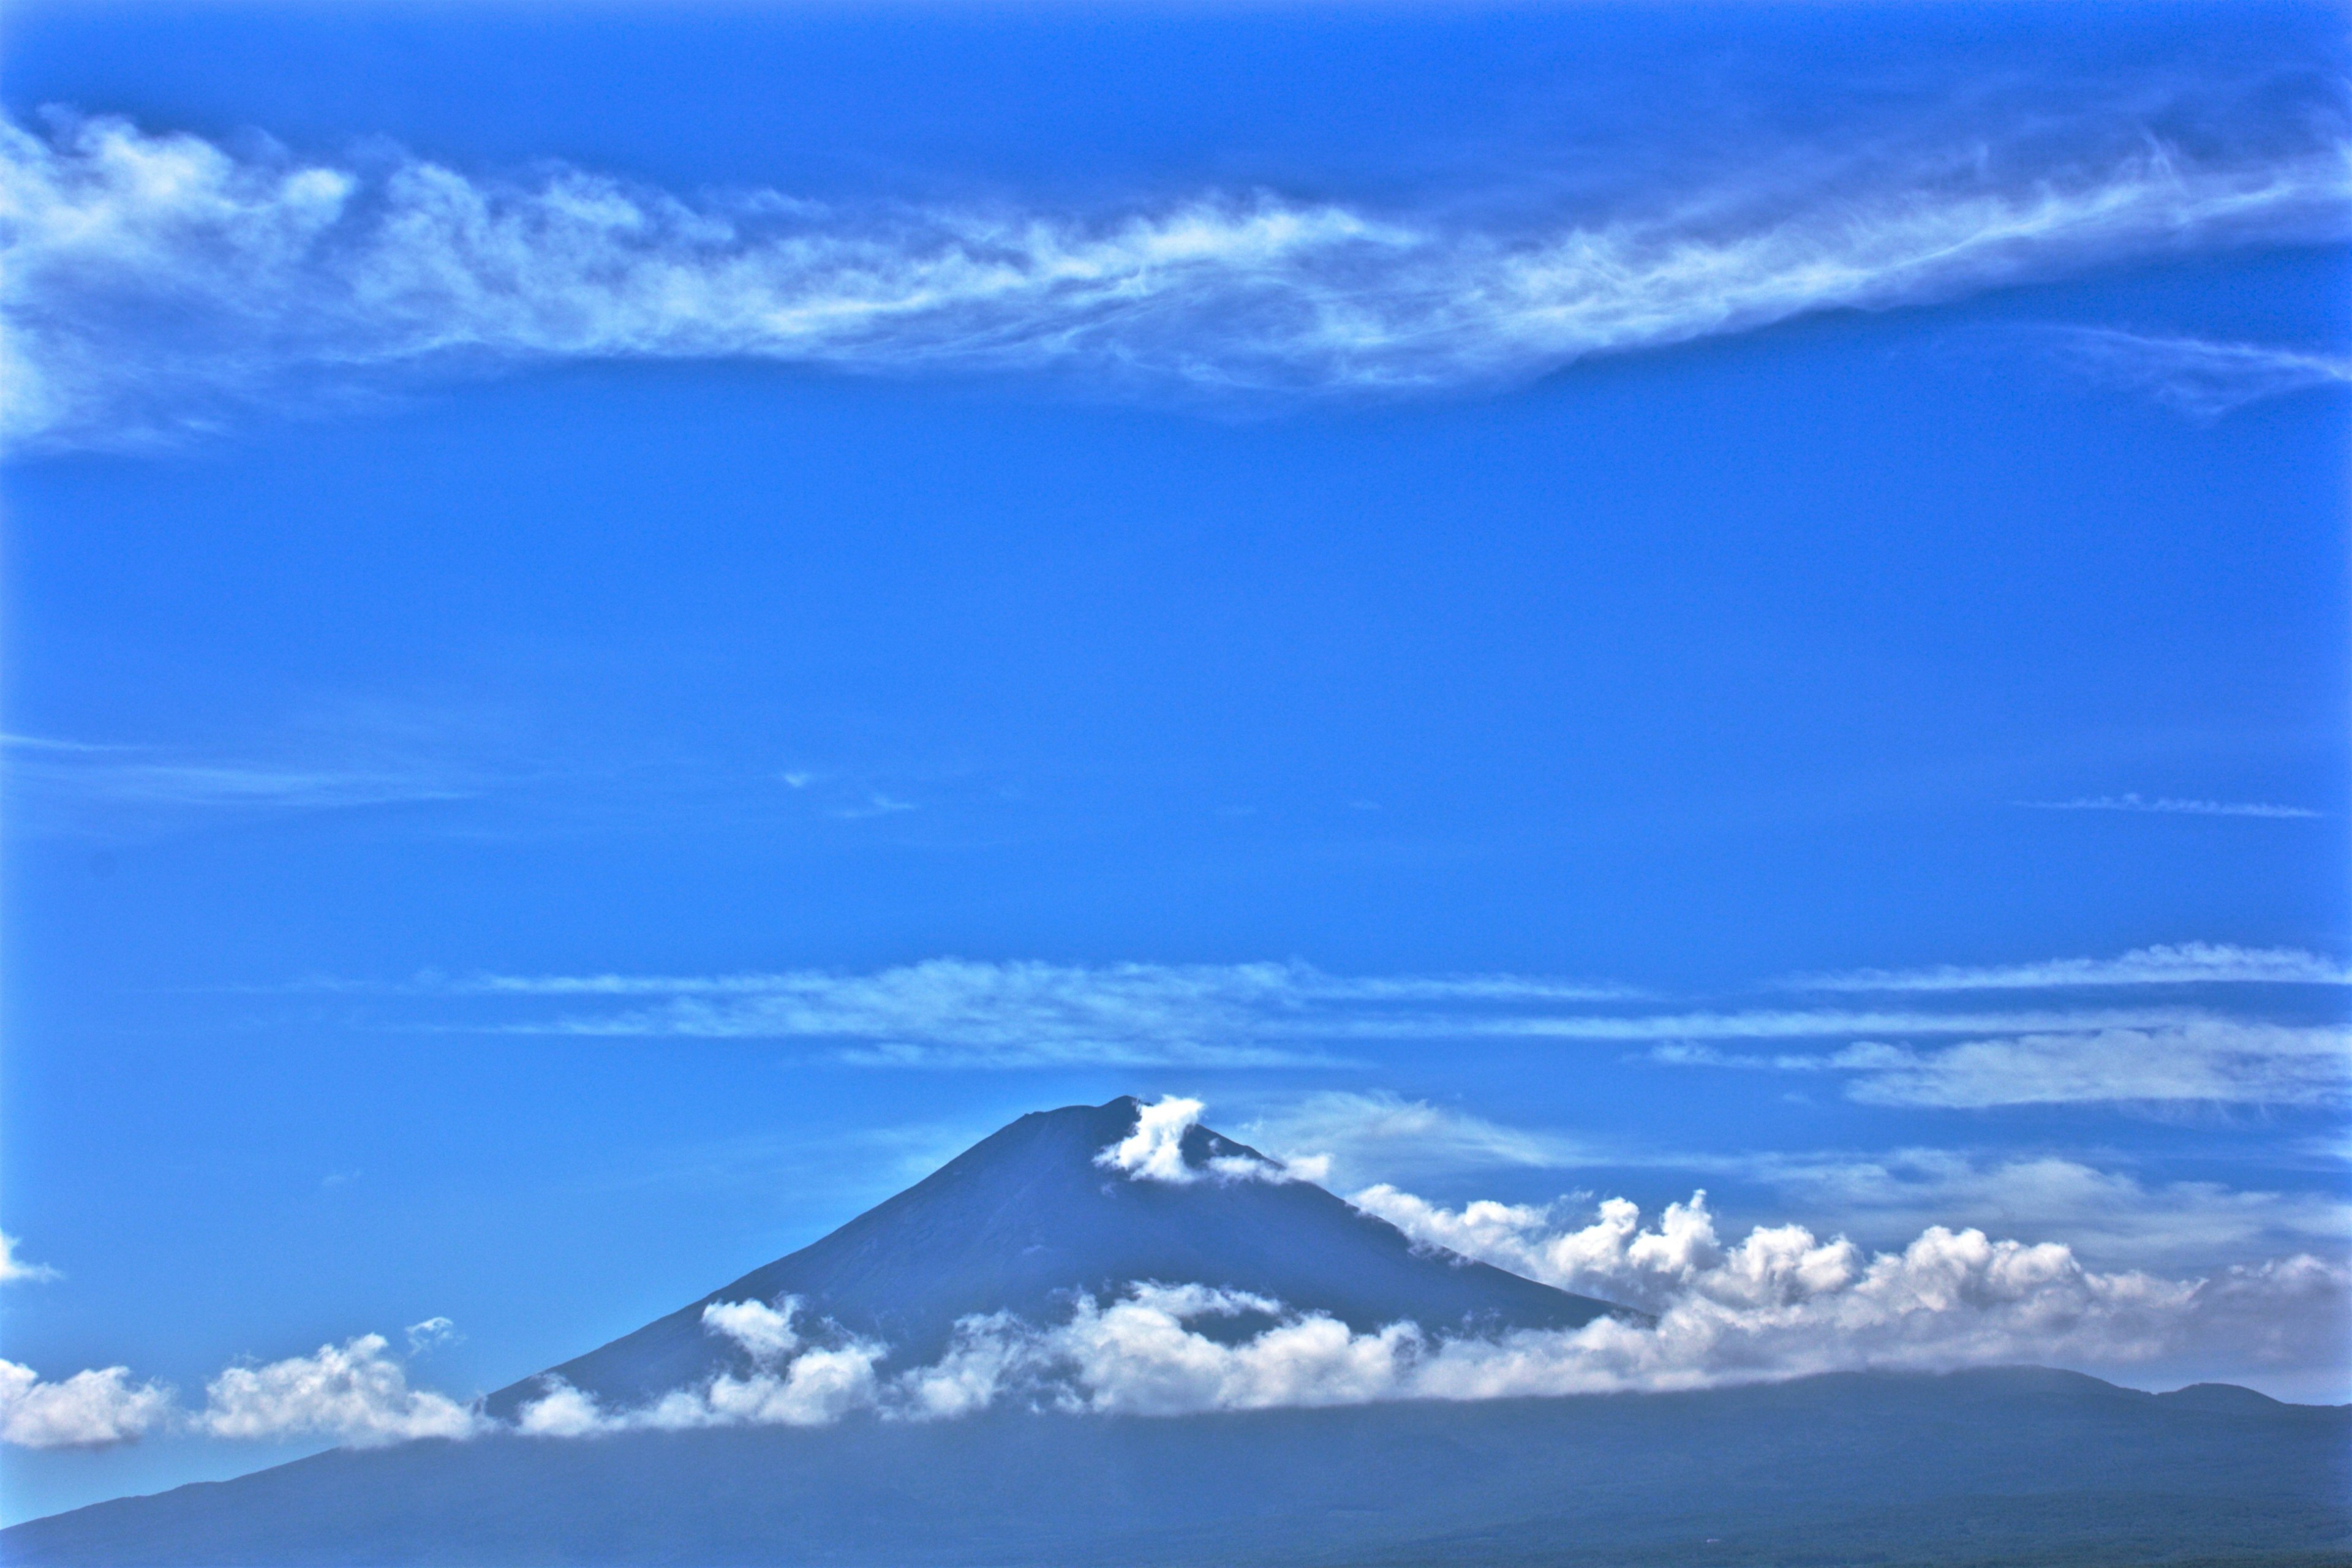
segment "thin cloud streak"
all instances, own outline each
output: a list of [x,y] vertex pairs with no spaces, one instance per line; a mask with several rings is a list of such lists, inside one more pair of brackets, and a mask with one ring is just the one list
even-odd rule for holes
[[235,153],[212,142],[103,118],[55,120],[47,135],[0,124],[0,198],[8,216],[0,299],[10,326],[0,361],[9,440],[73,446],[124,430],[204,429],[236,402],[406,367],[582,359],[752,358],[871,372],[1072,371],[1120,384],[1228,394],[1411,394],[1521,380],[1580,358],[1745,331],[1820,310],[1910,306],[2185,247],[2318,240],[2345,232],[2352,162],[2340,141],[2234,162],[2201,163],[2167,147],[1995,174],[1978,151],[1845,172],[1833,192],[1734,176],[1643,213],[1591,213],[1515,234],[1259,194],[1212,194],[1106,217],[982,207],[836,209],[765,191],[695,202],[573,169],[526,183],[488,182],[414,158],[362,168]]
[[2052,811],[2096,811],[2287,820],[2317,819],[2326,814],[2307,807],[2256,802],[2231,802],[2175,797],[2145,797],[2134,792],[2120,795],[2074,798],[2062,801],[2021,801],[2015,804],[2026,809]]
[[1654,1048],[1650,1059],[1669,1066],[1850,1075],[1845,1096],[1857,1102],[1892,1106],[1977,1110],[2023,1105],[2143,1103],[2249,1104],[2325,1107],[2352,1100],[2352,1032],[2339,1026],[2302,1026],[2204,1016],[2157,1026],[2096,1026],[2053,1030],[2023,1024],[2004,1035],[1932,1048],[1866,1039],[1832,1052],[1767,1055],[1732,1052],[1700,1044],[1669,1043]]
[[[407,1026],[445,1032],[554,1037],[810,1043],[847,1065],[905,1069],[1025,1069],[1076,1067],[1361,1068],[1376,1047],[1412,1043],[1641,1047],[1656,1065],[1842,1075],[1854,1100],[1950,1107],[2063,1102],[2186,1101],[2334,1104],[2346,1079],[2342,1030],[2164,1003],[2054,1005],[2071,987],[2143,989],[2220,978],[2342,982],[2330,962],[2299,952],[2187,944],[2140,950],[2115,960],[2067,959],[1993,971],[1863,972],[1827,979],[1822,988],[1917,997],[1916,1005],[1662,1009],[1626,986],[1516,975],[1335,977],[1301,963],[1087,965],[939,959],[861,973],[811,970],[721,975],[424,975],[403,986],[366,986],[325,980],[300,986],[433,1006],[441,1016]],[[1501,1130],[1442,1125],[1453,1112],[1361,1097],[1322,1106],[1330,1131],[1371,1138],[1383,1121],[1498,1151],[1508,1142]],[[1940,1007],[1937,994],[2008,990],[2033,995],[2032,1005]],[[1339,1155],[1293,1127],[1282,1134],[1296,1151]],[[1779,1044],[1777,1055],[1736,1047]]]
[[1930,993],[2218,984],[2352,985],[2352,965],[2300,949],[2259,949],[2229,944],[2189,942],[2142,947],[2111,959],[2072,958],[1979,967],[1943,965],[1914,970],[1864,969],[1845,973],[1796,977],[1781,984],[1787,989],[1802,991]]
[[2177,336],[2151,336],[2108,329],[2076,328],[2053,330],[2061,361],[2090,379],[2147,395],[2193,419],[2207,423],[2250,403],[2314,389],[2352,385],[2352,358],[2246,342],[2218,342]]

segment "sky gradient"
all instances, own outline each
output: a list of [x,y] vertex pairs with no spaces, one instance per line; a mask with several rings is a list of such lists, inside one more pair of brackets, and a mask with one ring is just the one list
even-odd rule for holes
[[2065,1249],[2095,1332],[1926,1342],[1928,1360],[2044,1359],[2148,1387],[2220,1376],[2301,1399],[2352,1399],[2347,1168],[2347,250],[2352,189],[2341,12],[2294,6],[964,9],[16,4],[0,70],[6,530],[4,1200],[5,1357],[53,1384],[87,1367],[173,1387],[134,1443],[0,1451],[5,1519],[268,1463],[364,1428],[260,1410],[221,1370],[340,1351],[458,1401],[588,1349],[821,1234],[1026,1110],[1164,1093],[1420,1233],[1533,1273],[1724,1305],[1722,1259],[1664,1278],[1556,1246],[1629,1198],[1651,1226],[1701,1188],[1720,1245],[1780,1225],[1939,1268],[1932,1226]]

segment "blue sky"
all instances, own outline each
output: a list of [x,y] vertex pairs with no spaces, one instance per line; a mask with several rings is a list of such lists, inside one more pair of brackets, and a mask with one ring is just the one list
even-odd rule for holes
[[[6,1357],[50,1380],[120,1364],[199,1405],[218,1370],[449,1317],[405,1375],[461,1398],[577,1352],[820,1234],[1022,1110],[1132,1092],[1199,1097],[1220,1129],[1435,1204],[1685,1200],[1703,1186],[1726,1237],[1788,1222],[1897,1250],[1935,1224],[2068,1247],[2085,1269],[2183,1283],[2315,1256],[2292,1346],[2190,1338],[2047,1356],[2152,1386],[2223,1375],[2302,1398],[2346,1399],[2347,1060],[2346,45],[2337,12],[2256,6],[969,9],[17,4],[6,36],[5,1138],[0,1223],[45,1277],[5,1284]],[[6,1451],[6,1517],[246,1468],[334,1438],[326,1426],[241,1443],[159,1426],[141,1443]]]

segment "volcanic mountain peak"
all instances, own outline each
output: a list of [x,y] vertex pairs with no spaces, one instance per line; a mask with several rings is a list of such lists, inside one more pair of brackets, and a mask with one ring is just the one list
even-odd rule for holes
[[1075,1106],[1022,1116],[911,1187],[814,1243],[611,1343],[491,1396],[490,1413],[509,1416],[554,1375],[614,1407],[631,1407],[709,1378],[736,1352],[705,1329],[703,1310],[714,1303],[798,1297],[808,1315],[890,1347],[894,1364],[921,1365],[945,1351],[958,1319],[1003,1311],[1043,1324],[1067,1319],[1079,1294],[1106,1297],[1139,1281],[1200,1284],[1274,1299],[1295,1310],[1322,1311],[1361,1331],[1408,1320],[1436,1334],[1577,1326],[1616,1309],[1423,1246],[1263,1155],[1192,1121],[1193,1106],[1120,1097],[1098,1107]]

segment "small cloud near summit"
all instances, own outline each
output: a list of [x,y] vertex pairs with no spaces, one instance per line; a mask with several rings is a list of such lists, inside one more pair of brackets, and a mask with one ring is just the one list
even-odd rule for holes
[[1204,1102],[1171,1094],[1151,1104],[1139,1104],[1135,1127],[1125,1139],[1102,1150],[1095,1158],[1098,1167],[1124,1172],[1129,1179],[1181,1185],[1205,1180],[1219,1183],[1244,1181],[1282,1182],[1317,1179],[1320,1168],[1303,1169],[1246,1152],[1219,1152],[1241,1148],[1212,1132],[1204,1132],[1210,1152],[1202,1163],[1188,1161],[1184,1147],[1187,1135],[1199,1125]]

